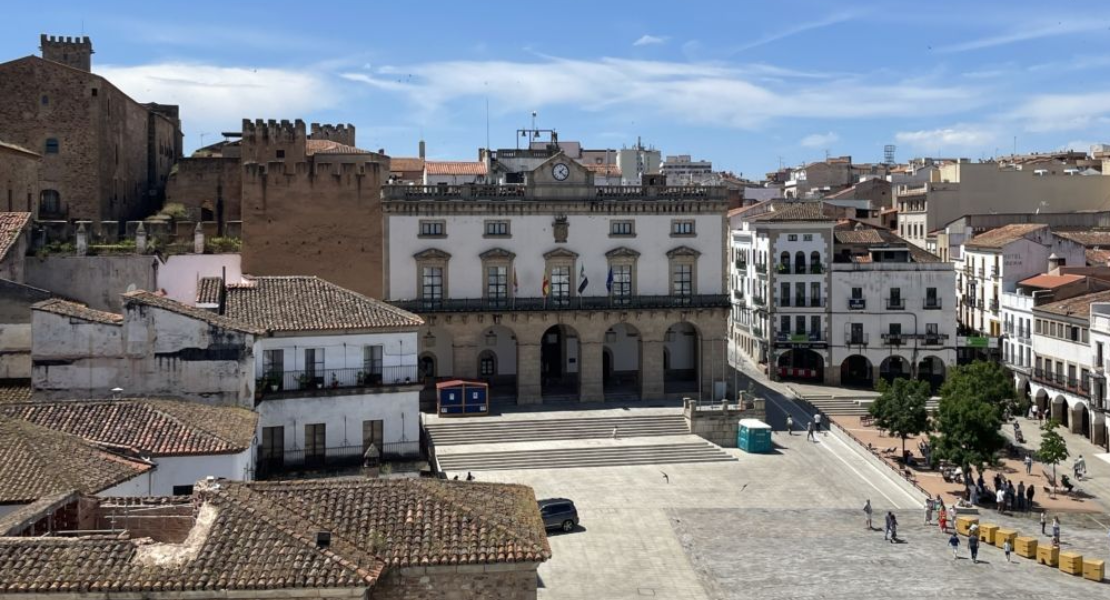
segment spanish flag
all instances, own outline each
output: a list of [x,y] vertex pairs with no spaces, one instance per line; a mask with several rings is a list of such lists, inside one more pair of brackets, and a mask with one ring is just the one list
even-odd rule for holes
[[545,271],[542,283],[542,296],[546,298],[549,296],[550,290],[550,281],[547,273]]
[[513,275],[512,273],[513,278],[512,283],[514,296],[518,295],[519,281],[518,283],[517,273],[514,264],[513,271]]

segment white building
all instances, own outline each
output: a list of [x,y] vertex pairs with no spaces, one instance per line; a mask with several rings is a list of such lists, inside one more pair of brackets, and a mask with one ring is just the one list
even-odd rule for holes
[[493,395],[526,404],[558,398],[587,400],[649,398],[711,392],[712,385],[725,379],[722,347],[725,316],[724,221],[726,199],[723,188],[650,185],[598,187],[594,171],[557,151],[532,170],[516,173],[521,184],[449,187],[386,186],[382,191],[386,225],[386,296],[390,302],[420,314],[427,322],[420,335],[420,360],[424,374],[438,376],[488,379]]
[[666,176],[668,184],[677,185],[705,184],[720,179],[713,173],[712,162],[703,160],[692,160],[691,155],[668,155],[661,166],[661,173]]
[[970,330],[995,340],[993,348],[1002,332],[1001,301],[1003,292],[1013,292],[1018,282],[1059,267],[1086,265],[1085,250],[1082,245],[1054,234],[1047,225],[1024,223],[1007,225],[977,235],[963,244],[960,258],[955,261],[957,276],[956,286],[960,322]]
[[733,309],[730,319],[730,360],[734,366],[745,358],[768,366],[775,377],[872,387],[878,378],[915,377],[939,385],[948,367],[955,363],[956,323],[950,308],[954,303],[954,276],[952,266],[879,228],[847,229],[826,216],[820,202],[777,203],[733,211],[731,240]]

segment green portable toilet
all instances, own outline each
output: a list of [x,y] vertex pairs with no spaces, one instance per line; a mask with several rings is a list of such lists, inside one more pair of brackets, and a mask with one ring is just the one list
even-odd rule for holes
[[750,453],[767,453],[771,451],[772,447],[771,434],[772,428],[768,424],[756,419],[741,419],[739,422],[738,433],[738,446],[740,449]]

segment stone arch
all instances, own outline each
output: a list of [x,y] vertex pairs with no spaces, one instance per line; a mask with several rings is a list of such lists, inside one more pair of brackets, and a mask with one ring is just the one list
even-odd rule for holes
[[663,380],[665,393],[694,393],[700,390],[701,363],[700,359],[701,333],[698,327],[689,321],[681,321],[670,324],[664,334],[664,375]]
[[478,336],[476,341],[478,350],[475,368],[479,378],[489,383],[491,398],[502,397],[508,399],[516,396],[518,383],[518,350],[517,337],[514,331],[505,325],[496,323],[485,328]]
[[1033,400],[1038,409],[1038,413],[1046,416],[1046,418],[1051,416],[1049,412],[1050,404],[1050,400],[1049,395],[1045,389],[1039,388],[1036,393]]
[[884,359],[880,365],[880,377],[890,383],[899,378],[911,378],[911,369],[910,362],[900,355],[896,354],[892,354]]
[[946,374],[946,368],[943,361],[938,357],[931,355],[925,357],[918,363],[917,374],[917,379],[928,382],[933,393],[935,393],[944,382]]
[[638,399],[642,396],[643,384],[643,336],[639,329],[630,323],[619,322],[612,325],[605,330],[602,341],[602,370],[603,390],[606,399]]
[[544,402],[563,400],[577,401],[581,394],[581,374],[580,365],[581,349],[579,333],[572,327],[562,323],[549,326],[540,337],[541,394]]
[[1051,418],[1055,419],[1061,423],[1065,428],[1068,427],[1069,418],[1067,402],[1063,395],[1058,395],[1052,400],[1051,409]]
[[[418,337],[418,355],[422,358],[431,358],[431,364],[434,368],[434,374],[431,379],[431,384],[435,381],[453,377],[455,373],[453,357],[453,334],[443,326],[426,325],[419,330]],[[424,361],[421,366],[428,366],[428,361]]]
[[790,379],[822,382],[824,378],[825,361],[821,354],[811,349],[804,348],[790,349],[780,355],[777,362],[778,374],[783,379]]
[[791,261],[791,254],[787,251],[783,251],[780,255],[780,259],[778,268],[781,270],[789,268]]
[[810,253],[810,273],[817,273],[822,266],[821,257],[820,252],[815,250]]
[[804,252],[799,250],[795,253],[793,269],[793,273],[806,273],[806,256]]
[[1073,433],[1078,433],[1090,439],[1091,435],[1091,431],[1090,412],[1085,402],[1080,401],[1076,401],[1069,408],[1070,413],[1069,418],[1070,426],[1069,430]]
[[867,357],[859,354],[854,354],[844,359],[841,364],[841,384],[848,387],[864,387],[869,389],[874,387],[874,371],[873,366]]

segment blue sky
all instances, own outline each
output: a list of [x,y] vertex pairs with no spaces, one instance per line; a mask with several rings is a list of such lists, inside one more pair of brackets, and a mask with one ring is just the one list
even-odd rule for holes
[[691,154],[750,177],[831,154],[850,154],[859,162],[881,160],[883,144],[896,143],[898,159],[927,155],[986,157],[1016,148],[1022,152],[1110,142],[1110,5],[1001,2],[858,3],[784,0],[779,2],[435,2],[208,2],[85,2],[54,0],[48,11],[32,4],[7,6],[0,27],[0,59],[36,53],[39,33],[92,36],[95,48],[94,67],[138,100],[181,104],[188,150],[218,139],[218,131],[237,130],[242,117],[355,123],[360,147],[412,156],[422,135],[430,158],[472,160],[486,140],[486,99],[493,147],[514,147],[514,129],[529,126],[531,110],[539,112],[538,123],[588,147],[622,147],[640,138],[670,154]]

